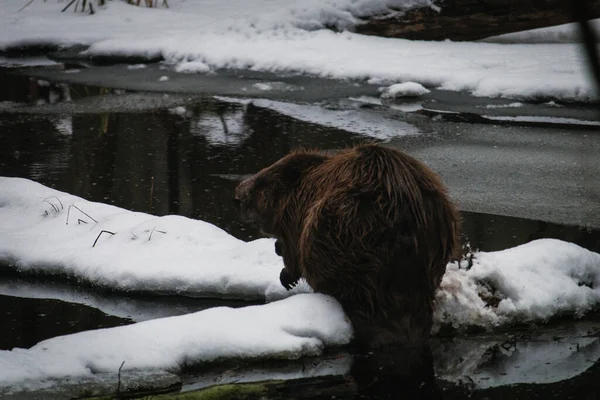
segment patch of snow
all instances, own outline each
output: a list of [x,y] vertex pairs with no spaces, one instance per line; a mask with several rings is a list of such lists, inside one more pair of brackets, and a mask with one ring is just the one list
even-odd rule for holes
[[124,291],[139,291],[157,294],[180,294],[189,296],[252,299],[276,299],[311,289],[304,283],[288,292],[280,285],[279,274],[284,262],[275,254],[272,239],[261,239],[246,243],[237,239],[211,224],[174,215],[161,217],[130,211],[100,203],[90,202],[25,179],[0,177],[0,261],[20,271],[40,272],[70,276],[97,286]]
[[422,85],[415,82],[404,82],[402,83],[394,84],[388,87],[378,89],[381,93],[381,97],[385,99],[395,98],[410,97],[419,97],[431,92]]
[[419,134],[418,128],[401,120],[364,110],[356,106],[352,107],[326,108],[318,104],[301,104],[262,99],[239,99],[220,96],[215,96],[218,100],[244,104],[251,103],[255,106],[272,110],[299,120],[339,129],[377,139],[386,140],[396,137]]
[[53,338],[41,342],[29,349],[16,348],[11,351],[0,351],[0,387],[39,385],[44,380],[66,377],[88,377],[93,374],[118,371],[123,362],[123,370],[150,369],[176,371],[187,366],[231,358],[264,358],[293,359],[320,354],[325,346],[337,346],[349,343],[354,331],[336,299],[320,294],[301,294],[284,300],[260,306],[253,306],[236,309],[220,307],[181,316],[152,320],[126,326],[82,332]]
[[600,125],[600,121],[586,120],[582,120],[573,118],[561,117],[533,116],[495,116],[483,115],[483,117],[494,120],[505,121],[511,121],[534,122],[541,122],[557,124],[572,124],[577,125],[598,126]]
[[187,110],[184,106],[176,106],[178,107],[171,108],[167,111],[172,114],[182,116],[188,116],[189,114]]
[[[574,244],[554,239],[540,239],[517,247],[495,252],[478,252],[474,254],[472,268],[456,263],[449,264],[437,295],[437,306],[434,319],[437,325],[447,323],[458,328],[470,325],[485,327],[491,327],[519,322],[544,321],[554,316],[567,314],[580,316],[596,307],[600,304],[600,255],[582,248]],[[495,306],[488,306],[483,299],[494,299],[499,303]]]
[[519,102],[513,102],[515,103],[505,104],[489,104],[484,107],[490,109],[509,108],[514,108],[523,107],[524,105],[523,103]]
[[63,72],[69,74],[73,74],[81,72],[81,70],[79,69],[66,69],[68,70],[64,70]]
[[146,64],[134,64],[130,65],[127,65],[127,69],[132,70],[144,69],[148,67],[147,66]]
[[[581,39],[577,22],[559,25],[512,33],[490,37],[482,40],[482,42],[511,44],[516,43],[528,43],[532,44],[541,43],[580,43]],[[590,21],[592,28],[599,32],[600,29],[600,19],[595,19]]]
[[304,87],[289,84],[282,82],[260,82],[252,85],[253,88],[263,91],[270,91],[274,90],[281,91],[293,91],[304,90]]
[[[221,68],[246,69],[279,73],[299,73],[331,78],[366,80],[377,82],[417,81],[428,87],[467,92],[480,96],[532,99],[548,97],[569,100],[588,101],[597,97],[594,83],[587,72],[587,59],[577,44],[506,45],[493,43],[443,42],[410,41],[355,34],[350,31],[359,23],[361,17],[433,4],[428,0],[292,0],[235,0],[223,2],[192,0],[170,4],[170,8],[144,8],[113,1],[92,16],[81,13],[61,13],[55,2],[34,2],[21,12],[22,0],[2,0],[0,4],[0,47],[33,44],[85,44],[91,46],[85,54],[154,57],[161,57],[169,64],[199,61],[214,70]],[[344,31],[336,32],[324,28],[330,25]]]
[[175,65],[175,71],[181,73],[206,73],[211,71],[210,67],[202,61],[188,61],[186,62],[181,62]]
[[161,82],[168,81],[169,79],[169,77],[167,76],[162,76],[157,80]]
[[418,110],[423,109],[423,106],[421,102],[404,102],[400,103],[392,103],[387,105],[391,108],[399,110],[407,113],[412,112],[414,112]]

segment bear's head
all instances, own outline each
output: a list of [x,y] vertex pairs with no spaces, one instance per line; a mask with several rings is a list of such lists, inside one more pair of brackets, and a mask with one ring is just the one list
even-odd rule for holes
[[329,157],[318,152],[304,151],[296,151],[284,157],[272,165],[245,179],[236,187],[234,199],[239,205],[242,217],[247,220],[256,223],[264,234],[276,237],[280,236],[281,221],[290,210],[287,206],[290,199],[297,195],[297,190],[300,186],[303,178],[308,171],[324,162]]

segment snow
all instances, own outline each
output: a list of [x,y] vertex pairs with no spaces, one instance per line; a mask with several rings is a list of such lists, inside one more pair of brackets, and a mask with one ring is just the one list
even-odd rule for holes
[[522,107],[525,105],[523,103],[519,102],[512,102],[514,103],[506,104],[489,104],[485,106],[485,107],[489,109],[508,108],[517,108]]
[[97,373],[117,371],[123,362],[123,369],[153,369],[177,371],[186,366],[229,358],[268,358],[291,359],[320,354],[325,346],[337,346],[347,344],[352,336],[352,326],[345,317],[339,304],[328,296],[317,294],[303,294],[265,305],[235,309],[224,307],[214,308],[191,314],[142,322],[127,326],[89,331],[54,338],[43,341],[29,349],[14,349],[10,351],[0,351],[0,387],[13,384],[26,385],[37,381],[65,377],[87,377]]
[[274,90],[279,91],[292,91],[305,90],[304,87],[289,84],[282,82],[261,82],[252,85],[253,88],[264,91],[270,91]]
[[[578,29],[578,24],[574,23],[569,23],[550,27],[547,27],[495,36],[481,40],[484,42],[497,43],[557,43],[576,43],[581,41]],[[592,28],[599,32],[600,29],[600,19],[590,20]]]
[[[552,317],[560,315],[571,315],[580,316],[600,305],[600,255],[582,248],[574,244],[554,239],[539,239],[517,247],[495,252],[478,252],[474,254],[472,267],[467,269],[466,262],[449,264],[437,295],[438,305],[434,319],[438,325],[448,323],[455,327],[473,326],[490,327],[520,322],[545,321]],[[500,302],[494,307],[487,307],[482,297],[495,299]]]
[[382,99],[383,98],[390,98],[413,97],[418,97],[431,92],[420,84],[415,82],[402,82],[404,83],[393,84],[388,87],[380,89]]
[[135,70],[148,68],[146,64],[131,64],[133,65],[129,65],[126,67],[130,70]]
[[[359,17],[389,12],[391,7],[402,10],[421,5],[430,6],[430,0],[281,0],[237,0],[224,2],[195,0],[173,2],[169,9],[136,7],[113,1],[92,16],[83,13],[59,12],[60,4],[36,1],[18,13],[22,0],[5,0],[0,3],[0,48],[34,43],[91,45],[87,52],[91,55],[125,55],[163,58],[165,62],[187,71],[217,71],[222,68],[237,68],[282,73],[299,73],[331,78],[369,80],[387,84],[410,81],[432,88],[468,92],[480,96],[532,99],[544,98],[585,101],[596,98],[595,87],[588,74],[585,55],[575,43],[526,44],[468,43],[414,41],[359,35],[351,31],[360,23]],[[336,27],[340,32],[329,31],[326,26]]]
[[210,67],[204,63],[200,61],[191,61],[187,62],[181,62],[175,66],[175,71],[181,73],[205,73],[210,72]]
[[161,217],[129,211],[101,203],[95,203],[51,189],[25,179],[0,177],[0,218],[3,222],[0,228],[0,262],[11,264],[21,272],[40,272],[70,276],[93,285],[125,291],[151,292],[155,294],[174,293],[191,296],[249,299],[280,298],[309,288],[301,286],[287,293],[279,281],[279,272],[283,266],[281,258],[274,254],[273,239],[261,239],[247,243],[237,239],[211,224],[174,215]]

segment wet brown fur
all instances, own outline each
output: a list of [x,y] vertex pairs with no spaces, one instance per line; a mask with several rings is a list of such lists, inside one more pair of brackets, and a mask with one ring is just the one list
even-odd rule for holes
[[398,150],[374,144],[367,144],[344,150],[334,155],[326,155],[313,151],[295,151],[244,181],[236,188],[236,197],[245,213],[259,223],[264,232],[278,239],[285,265],[281,279],[296,283],[302,276],[315,291],[331,295],[341,303],[352,322],[358,341],[371,347],[401,344],[420,344],[427,341],[431,327],[434,296],[445,271],[446,266],[457,250],[458,214],[438,176],[422,163]]

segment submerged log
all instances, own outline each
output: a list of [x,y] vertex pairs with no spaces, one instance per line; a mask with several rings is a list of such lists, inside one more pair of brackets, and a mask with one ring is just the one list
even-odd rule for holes
[[[439,9],[430,7],[414,9],[407,12],[384,16],[373,17],[357,27],[357,33],[387,37],[420,40],[438,40],[471,41],[497,35],[567,23],[576,21],[573,7],[577,2],[561,0],[433,0]],[[586,14],[589,19],[600,18],[600,0],[588,0]]]

